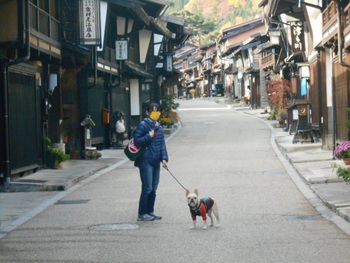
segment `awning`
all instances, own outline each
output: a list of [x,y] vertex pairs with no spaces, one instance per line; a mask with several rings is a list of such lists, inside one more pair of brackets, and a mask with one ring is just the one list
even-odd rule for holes
[[252,67],[246,70],[245,71],[244,73],[247,74],[258,74],[260,71],[260,69],[252,68]]
[[241,47],[239,48],[232,53],[230,57],[230,58],[235,57],[238,53],[242,51],[243,50]]
[[152,19],[152,22],[155,27],[159,30],[159,32],[166,36],[170,38],[175,39],[176,35],[176,34],[170,31],[159,18],[154,18],[156,19]]
[[258,54],[265,50],[268,50],[276,47],[279,46],[279,45],[271,43],[272,42],[266,42],[262,44],[257,46],[258,47],[254,50],[254,54]]
[[148,26],[149,26],[152,20],[151,19],[147,14],[142,8],[133,8],[133,10],[136,16]]
[[184,69],[184,72],[189,72],[193,71],[196,67],[191,67]]
[[205,61],[210,60],[214,58],[210,56],[208,57],[206,57],[202,60]]
[[236,43],[227,47],[226,50],[222,53],[222,57],[223,55],[224,57],[229,55],[237,49],[241,47],[242,43],[243,42],[238,42],[240,43]]
[[129,8],[138,8],[142,7],[143,2],[142,4],[139,0],[127,0],[129,1],[121,0],[108,0],[109,3],[110,1],[110,3],[118,5]]
[[125,64],[126,68],[136,75],[147,78],[153,78],[153,75],[152,75],[146,71],[140,66],[136,64],[129,61],[125,61],[124,66]]
[[243,41],[243,45],[247,45],[254,42],[259,41],[261,41],[262,38],[266,38],[267,37],[265,32],[260,32],[258,33],[252,34],[247,40]]

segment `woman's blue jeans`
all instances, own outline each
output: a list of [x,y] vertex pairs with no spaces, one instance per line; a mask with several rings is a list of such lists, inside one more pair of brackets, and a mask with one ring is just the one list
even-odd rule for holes
[[160,164],[153,166],[148,163],[147,160],[143,160],[139,165],[141,184],[142,182],[142,188],[139,203],[139,209],[138,211],[139,215],[154,213],[154,208],[156,196],[156,191],[158,187],[159,183],[160,175]]

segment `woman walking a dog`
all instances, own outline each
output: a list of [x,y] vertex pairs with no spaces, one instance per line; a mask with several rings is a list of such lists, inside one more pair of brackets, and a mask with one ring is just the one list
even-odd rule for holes
[[134,141],[138,146],[148,145],[145,153],[136,160],[134,165],[139,168],[141,183],[142,185],[139,203],[138,216],[137,221],[150,221],[163,219],[162,217],[154,213],[154,208],[156,197],[156,192],[159,184],[160,176],[160,162],[165,167],[167,166],[168,158],[164,135],[164,131],[158,120],[161,114],[159,105],[155,103],[151,103],[147,108],[146,112],[147,116],[144,120],[140,122],[134,133]]

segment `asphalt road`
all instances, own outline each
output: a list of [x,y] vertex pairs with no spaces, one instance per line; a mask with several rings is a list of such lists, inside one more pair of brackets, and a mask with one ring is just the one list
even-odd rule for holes
[[274,262],[278,263],[313,262],[350,262],[350,237],[339,229],[331,222],[321,216],[309,203],[295,185],[270,144],[271,131],[262,121],[208,100],[183,100],[179,109],[183,128],[167,143],[170,159],[168,167],[175,177],[187,188],[191,190],[198,188],[201,197],[211,196],[218,203],[221,220],[221,228],[201,229],[201,218],[197,219],[198,229],[190,230],[192,224],[184,190],[166,170],[162,170],[155,211],[163,216],[162,221],[148,222],[136,222],[140,185],[138,170],[129,162],[76,189],[35,217],[11,232],[0,240],[0,262],[185,262]]

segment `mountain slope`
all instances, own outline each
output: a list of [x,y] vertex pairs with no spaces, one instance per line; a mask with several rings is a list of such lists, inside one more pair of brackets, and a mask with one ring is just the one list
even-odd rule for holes
[[[260,16],[262,11],[258,6],[258,3],[262,0],[174,0],[174,8],[169,10],[170,13],[185,18],[188,23],[188,27],[198,33],[197,35],[191,38],[191,42],[199,45],[211,43],[216,39],[222,29],[236,25]],[[174,9],[183,7],[183,9],[177,9],[179,11],[172,11]]]
[[192,13],[197,14],[201,14],[207,19],[211,19],[219,23],[221,26],[228,23],[230,27],[231,26],[251,19],[260,15],[262,10],[258,6],[259,0],[191,0],[186,4],[184,9]]

